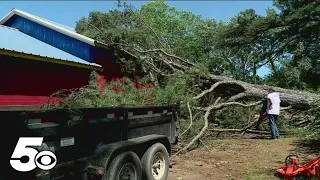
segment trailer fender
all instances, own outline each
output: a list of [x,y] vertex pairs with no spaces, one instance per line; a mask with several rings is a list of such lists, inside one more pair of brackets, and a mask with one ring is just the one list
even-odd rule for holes
[[156,143],[161,143],[166,147],[169,154],[171,154],[171,145],[169,140],[166,136],[162,135],[147,135],[149,136],[145,136],[141,137],[118,142],[109,144],[102,144],[99,146],[97,148],[90,164],[87,168],[87,172],[93,174],[97,174],[101,175],[105,174],[111,163],[114,158],[121,153],[127,151],[132,151],[137,154],[141,159],[143,155],[147,150],[151,146]]

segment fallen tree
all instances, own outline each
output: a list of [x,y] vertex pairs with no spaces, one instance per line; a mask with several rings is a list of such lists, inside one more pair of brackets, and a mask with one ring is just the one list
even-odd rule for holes
[[[141,78],[146,77],[156,86],[157,90],[170,86],[170,78],[179,78],[182,80],[188,80],[188,88],[179,100],[183,106],[188,108],[190,123],[181,136],[191,129],[195,116],[199,119],[203,120],[203,126],[200,131],[186,146],[179,150],[176,154],[177,155],[186,151],[197,142],[201,142],[201,139],[209,127],[209,120],[214,117],[214,112],[230,106],[240,106],[246,108],[252,107],[264,104],[267,92],[269,86],[252,84],[223,76],[218,76],[209,72],[207,67],[203,67],[201,63],[197,64],[195,60],[191,61],[187,59],[174,54],[164,37],[160,37],[152,27],[142,17],[129,7],[126,7],[124,15],[132,14],[127,22],[135,22],[136,26],[143,27],[144,32],[148,30],[156,37],[156,42],[148,45],[135,36],[128,38],[124,38],[121,36],[114,38],[109,38],[106,29],[101,29],[93,24],[87,25],[94,28],[97,34],[96,38],[101,36],[99,45],[106,47],[115,52],[118,61],[122,66],[127,77],[131,77],[138,74]],[[315,94],[293,90],[274,87],[276,91],[280,92],[281,106],[298,110],[304,110],[309,109],[311,105],[319,96]],[[86,88],[79,91],[73,91],[66,101],[80,100],[93,97],[95,101],[105,101],[99,96],[99,92],[92,88],[88,91]],[[159,105],[154,99],[154,91],[149,96],[143,95],[134,102],[141,105],[147,101],[152,104],[153,103]],[[262,122],[263,118],[248,123],[241,131],[246,132],[250,131],[250,128]],[[121,101],[118,105],[128,105],[129,101]],[[92,103],[96,106],[107,104],[104,102]],[[135,90],[130,98],[140,95]],[[130,25],[131,28],[126,29],[127,34],[134,25]],[[120,101],[121,97],[116,95],[116,99]],[[75,104],[66,102],[64,105]],[[113,102],[111,97],[107,102]],[[97,25],[104,21],[99,20]],[[168,97],[167,101],[172,101]],[[91,33],[93,29],[89,28]],[[172,94],[177,92],[171,91]],[[104,26],[100,28],[110,27]],[[147,97],[151,99],[144,99]],[[108,93],[103,94],[108,95]]]
[[[204,97],[208,97],[206,99],[216,99],[212,106],[210,100],[200,103],[202,107],[191,106],[191,108],[198,111],[202,116],[204,120],[204,125],[199,133],[184,147],[178,151],[175,155],[185,152],[198,141],[200,141],[205,132],[208,128],[208,119],[212,111],[219,110],[231,106],[235,106],[250,107],[265,104],[266,100],[267,90],[272,86],[262,85],[256,85],[223,76],[218,76],[213,74],[201,72],[197,66],[197,65],[181,57],[167,53],[164,49],[160,49],[144,50],[137,45],[133,45],[116,43],[106,44],[114,49],[122,51],[132,56],[137,61],[142,63],[140,64],[145,74],[154,84],[161,85],[161,79],[172,76],[178,73],[183,78],[192,78],[194,83],[191,85],[198,94],[191,99],[184,102],[182,102],[187,104],[190,116],[190,124],[183,134],[191,128],[193,117],[190,107],[191,101],[201,101]],[[277,87],[271,87],[280,93],[281,103],[283,110],[289,109],[300,110],[305,110],[309,109],[314,101],[320,97],[318,94],[316,94],[294,90],[285,89]],[[252,122],[242,129],[230,131],[239,131],[243,133],[248,132],[253,132],[250,128],[255,125],[262,123],[264,118],[260,118],[256,121]],[[255,103],[247,104],[244,103],[250,101]],[[126,64],[122,59],[121,63]],[[209,98],[210,94],[214,95]]]
[[231,78],[227,77],[212,75],[208,75],[208,78],[204,77],[205,81],[209,83],[226,82],[224,87],[227,91],[229,87],[238,90],[228,100],[231,101],[237,100],[245,97],[251,99],[260,100],[266,97],[267,91],[271,87],[275,89],[276,91],[280,93],[281,103],[281,107],[290,107],[294,109],[298,109],[303,110],[309,109],[311,105],[314,101],[320,97],[319,94],[314,94],[312,93],[295,90],[281,88],[264,85],[260,85],[250,84],[242,81],[238,81]]
[[[134,69],[141,69],[148,78],[159,88],[164,87],[168,85],[167,79],[174,77],[182,79],[190,79],[188,86],[191,95],[197,93],[196,97],[188,95],[189,98],[182,100],[180,103],[188,106],[190,118],[190,124],[183,134],[191,128],[193,118],[191,109],[204,119],[204,124],[200,132],[184,147],[178,151],[175,155],[188,151],[192,145],[200,141],[204,134],[208,130],[209,124],[209,116],[215,111],[232,106],[240,106],[246,108],[264,104],[266,98],[267,90],[271,86],[252,84],[227,77],[214,75],[207,72],[201,72],[199,67],[193,63],[176,55],[172,55],[161,49],[147,50],[143,50],[136,45],[122,44],[118,43],[104,44],[120,54],[125,53],[125,58],[119,58],[119,62],[125,68],[135,66]],[[320,95],[304,92],[274,87],[276,91],[280,92],[281,104],[285,109],[304,110],[308,109],[311,105]],[[81,88],[80,91],[73,90],[71,94],[66,98],[68,102],[62,103],[67,106],[74,100],[83,100],[85,96],[92,97],[92,94],[98,95],[100,91],[96,89]],[[222,130],[225,131],[231,131],[252,132],[250,128],[263,122],[263,118],[259,118],[259,120],[251,122],[244,128],[240,130]],[[104,105],[106,103],[93,103]],[[59,92],[54,95],[59,97]],[[96,101],[100,101],[97,95]],[[146,100],[151,103],[155,103],[150,100]],[[133,97],[138,94],[132,94]],[[249,104],[246,102],[254,102]],[[144,97],[140,99],[145,100]],[[127,103],[123,101],[121,103]]]
[[[130,67],[126,65],[128,62],[133,60],[140,63],[139,65],[146,76],[155,84],[159,84],[160,79],[164,79],[164,77],[170,77],[176,73],[180,73],[184,76],[193,78],[194,82],[193,86],[198,88],[203,91],[199,94],[215,93],[216,97],[221,97],[229,102],[235,101],[246,100],[260,101],[266,98],[267,90],[272,86],[252,84],[223,76],[218,76],[213,74],[201,72],[198,66],[190,61],[169,53],[162,49],[158,49],[144,50],[137,45],[121,43],[109,43],[104,45],[106,45],[115,50],[121,51],[129,55],[132,59],[126,59],[120,58],[119,62],[125,66],[123,67]],[[280,93],[281,103],[282,107],[290,107],[294,109],[304,110],[309,109],[313,102],[320,97],[320,95],[302,91],[286,89],[277,87],[271,87]]]

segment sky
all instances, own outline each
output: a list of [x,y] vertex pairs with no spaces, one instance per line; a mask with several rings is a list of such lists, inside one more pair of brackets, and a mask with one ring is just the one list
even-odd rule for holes
[[[55,22],[74,28],[78,20],[83,17],[87,17],[91,11],[99,11],[106,12],[116,7],[116,1],[0,1],[0,19],[8,13],[14,8],[18,9]],[[233,1],[227,0],[229,1],[166,1],[169,5],[174,7],[179,10],[191,11],[192,12],[200,15],[205,18],[213,18],[219,21],[227,21],[234,16],[236,16],[239,12],[249,8],[254,9],[258,14],[265,15],[265,9],[272,6],[272,1],[261,0],[253,1],[243,0],[245,1]],[[139,8],[143,5],[148,3],[148,1],[125,1],[131,4],[138,8]],[[264,67],[258,71],[258,75],[263,76],[270,71]]]

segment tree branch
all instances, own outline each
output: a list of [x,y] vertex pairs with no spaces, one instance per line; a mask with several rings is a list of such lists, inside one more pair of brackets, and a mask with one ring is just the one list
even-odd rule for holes
[[[208,127],[208,118],[211,112],[211,109],[208,109],[205,114],[204,117],[204,125],[203,127],[197,136],[196,136],[190,141],[188,145],[187,145],[176,153],[174,156],[174,157],[181,153],[186,151],[197,141],[201,138]],[[220,97],[215,101],[214,105],[215,105],[219,102],[221,98]]]
[[190,123],[188,127],[185,131],[181,133],[179,137],[183,136],[192,126],[193,124],[193,118],[192,113],[189,102],[187,102],[187,105],[189,113]]
[[222,84],[234,84],[238,85],[240,84],[234,81],[221,81],[217,82],[210,87],[211,88],[203,91],[198,95],[192,98],[195,100],[199,99],[205,95],[211,92],[216,88]]

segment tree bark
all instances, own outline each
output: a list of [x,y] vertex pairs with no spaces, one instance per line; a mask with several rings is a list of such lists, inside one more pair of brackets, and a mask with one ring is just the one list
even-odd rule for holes
[[222,97],[230,97],[229,101],[231,100],[235,101],[236,100],[246,99],[258,101],[256,100],[264,100],[267,95],[267,90],[271,87],[275,89],[280,94],[281,104],[282,107],[286,107],[290,106],[294,109],[305,110],[309,109],[312,103],[316,100],[320,98],[320,95],[312,93],[295,90],[286,89],[282,88],[269,86],[265,85],[257,85],[248,83],[223,76],[218,76],[210,74],[210,75],[201,77],[202,84],[204,89],[205,89],[215,83],[224,81],[229,83],[221,83],[220,87],[215,89],[214,93],[218,93],[218,96],[221,96],[223,93]]

